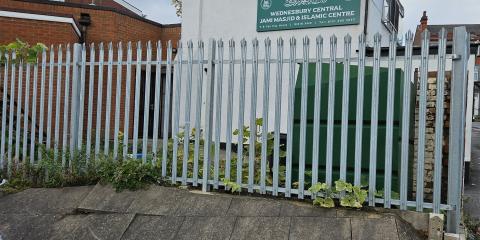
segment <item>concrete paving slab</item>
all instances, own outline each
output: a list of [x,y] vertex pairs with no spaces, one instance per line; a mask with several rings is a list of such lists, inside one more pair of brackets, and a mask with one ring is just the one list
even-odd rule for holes
[[85,187],[73,187],[53,189],[29,189],[19,193],[5,196],[0,199],[0,213],[14,213],[43,214],[64,214],[73,212],[78,207],[80,203],[89,193],[94,188],[91,186],[87,186]]
[[325,208],[315,207],[310,203],[306,203],[290,201],[282,201],[281,204],[280,216],[291,217],[298,217],[302,216],[309,217],[316,217],[335,218],[337,214],[335,209],[329,209]]
[[120,239],[123,234],[127,229],[134,217],[134,214],[92,214],[88,215],[76,215],[68,216],[55,224],[52,235],[50,239],[55,240],[64,240],[75,239],[90,240],[88,239],[96,240],[100,239],[105,240],[113,240]]
[[469,192],[470,193],[465,193],[464,200],[464,213],[468,215],[473,218],[480,219],[480,207],[479,209],[480,203],[480,191],[479,193],[475,193]]
[[233,198],[229,209],[227,215],[230,216],[262,216],[266,217],[275,216],[280,216],[281,202],[279,201],[272,200],[257,198],[259,199],[249,198]]
[[63,215],[45,214],[38,215],[24,214],[0,214],[0,239],[5,240],[19,240],[23,239],[27,240],[34,239],[48,239],[50,235],[50,231],[55,222],[61,219]]
[[355,240],[399,240],[398,234],[396,226],[396,222],[394,218],[370,219],[366,218],[362,219],[358,218],[351,219],[352,231],[352,239]]
[[188,195],[187,191],[168,188],[157,186],[152,186],[147,190],[142,192],[141,195],[143,197],[135,198],[134,200],[126,212],[133,213],[143,214],[150,215],[174,215],[182,199]]
[[121,240],[135,240],[139,239],[148,240],[164,239],[165,240],[171,239],[175,239],[175,236],[181,227],[185,217],[177,217],[155,216],[147,216],[137,215],[132,222],[123,236]]
[[402,220],[398,219],[396,219],[396,223],[398,235],[399,239],[419,240],[422,240],[428,238],[422,233],[421,233],[414,228],[413,226]]
[[290,238],[288,239],[295,240],[324,240],[322,239],[329,240],[334,239],[338,240],[345,239],[351,239],[351,228],[350,219],[346,218],[342,218],[334,219],[330,218],[314,217],[293,217],[290,229]]
[[107,212],[122,213],[126,213],[131,204],[136,198],[137,196],[142,194],[142,191],[135,192],[127,191],[117,192],[110,186],[105,185],[97,184],[84,200],[80,204],[78,209],[82,211],[89,212]]
[[391,215],[382,213],[379,213],[375,211],[363,209],[356,210],[354,209],[337,209],[337,217],[342,218],[365,218],[376,219],[380,218],[391,217]]
[[229,208],[232,198],[227,196],[205,195],[196,194],[190,193],[184,197],[178,202],[178,206],[175,216],[208,216],[212,217],[217,216],[225,216]]
[[231,235],[234,228],[235,222],[235,217],[187,217],[183,223],[175,238],[180,240],[185,239],[185,240],[198,239],[212,240],[219,239],[229,239]]
[[241,239],[249,240],[254,239],[285,240],[289,238],[289,231],[291,218],[287,217],[238,217],[235,227],[230,239],[234,240]]

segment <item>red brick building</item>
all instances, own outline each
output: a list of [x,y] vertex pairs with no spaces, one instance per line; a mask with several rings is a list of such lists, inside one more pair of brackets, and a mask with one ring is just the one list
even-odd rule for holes
[[[129,5],[125,1],[113,0],[94,0],[95,5],[91,5],[92,0],[73,0],[59,1],[37,0],[0,0],[0,44],[12,41],[19,37],[28,42],[42,42],[48,45],[53,44],[80,42],[84,38],[86,43],[112,42],[172,40],[174,43],[180,39],[180,24],[164,25],[144,18],[140,11]],[[81,23],[82,16],[90,18],[90,25],[84,29]],[[119,4],[121,1],[124,5]]]
[[[166,44],[170,39],[175,49],[180,38],[181,24],[175,24],[165,25],[146,19],[140,10],[123,0],[71,0],[59,1],[37,0],[0,0],[0,44],[5,44],[14,41],[18,38],[32,44],[40,42],[54,47],[56,59],[59,44],[63,45],[63,58],[65,62],[65,44],[84,43],[88,46],[94,42],[97,50],[96,62],[98,59],[98,43],[103,42],[105,47],[105,62],[107,59],[108,43],[113,42],[115,61],[117,57],[118,42],[123,42],[124,58],[126,58],[126,50],[127,42],[132,42],[133,48],[133,60],[135,60],[136,52],[136,42],[142,41],[144,60],[146,55],[146,43],[152,40],[153,50],[153,58],[155,60],[156,42],[161,41],[164,45],[163,59],[166,58]],[[56,109],[55,101],[57,93],[57,68],[54,72],[53,91],[54,95],[52,114],[59,112],[63,119],[65,76],[65,70],[62,71],[61,100],[60,108]],[[131,95],[125,97],[126,87],[125,66],[122,71],[123,80],[121,89],[122,97],[120,104],[124,110],[126,98],[130,98],[131,105],[130,112],[133,112],[135,87],[135,80],[131,84]],[[116,78],[116,70],[114,68],[112,86],[112,105],[115,106]],[[102,99],[104,106],[106,101],[107,81],[107,70],[105,67],[104,72],[103,91],[104,95]],[[145,96],[145,87],[146,69],[143,65],[142,72],[141,96]],[[140,111],[140,137],[143,130],[143,111]],[[102,109],[102,130],[105,126],[105,105]],[[130,114],[130,135],[133,131],[133,114]],[[37,119],[39,115],[40,96],[36,98],[37,106]],[[165,81],[165,67],[163,67],[161,80]],[[97,99],[95,99],[93,113],[97,112]],[[152,71],[152,80],[155,80],[156,73],[153,66]],[[96,116],[94,116],[93,129],[99,129],[96,125]],[[155,89],[155,81],[151,82],[151,92]],[[115,110],[112,106],[111,118],[114,119]],[[123,117],[120,122],[122,132],[124,122]],[[0,92],[3,93],[3,81],[1,81]],[[135,68],[132,71],[132,78],[135,79]],[[55,130],[44,127],[45,131],[53,131]],[[141,97],[141,109],[143,109],[143,97]],[[60,133],[63,128],[63,120],[60,125]],[[89,61],[89,50],[87,50],[87,61]],[[89,89],[88,81],[86,81],[86,89]],[[86,68],[88,80],[89,67]],[[95,75],[98,75],[98,69],[95,69]],[[98,86],[94,86],[96,95]],[[48,80],[44,87],[48,88]],[[30,91],[30,100],[32,97],[32,91]],[[84,126],[86,131],[86,116]],[[87,91],[85,99],[89,97]],[[153,120],[153,112],[150,116]],[[49,78],[47,69],[47,80]],[[154,96],[153,92],[149,96]]]

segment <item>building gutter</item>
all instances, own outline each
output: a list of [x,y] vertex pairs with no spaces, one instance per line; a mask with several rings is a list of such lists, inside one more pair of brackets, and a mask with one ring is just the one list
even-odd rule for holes
[[369,8],[369,4],[370,0],[366,0],[365,9],[365,14],[364,25],[364,29],[363,31],[366,36],[368,29],[368,22]]

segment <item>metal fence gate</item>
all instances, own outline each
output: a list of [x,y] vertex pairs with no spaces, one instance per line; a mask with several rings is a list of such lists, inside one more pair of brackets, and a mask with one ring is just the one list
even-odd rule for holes
[[[324,38],[277,40],[228,42],[209,40],[207,48],[202,41],[196,46],[189,41],[184,48],[179,42],[175,60],[172,44],[157,43],[156,49],[149,41],[145,50],[140,42],[136,47],[128,43],[124,57],[124,47],[120,42],[114,55],[114,45],[89,46],[74,44],[73,51],[69,47],[55,46],[43,53],[37,64],[15,63],[15,53],[3,53],[8,59],[3,65],[2,83],[1,144],[0,164],[7,170],[19,163],[29,162],[34,164],[42,159],[37,152],[40,144],[55,151],[56,157],[68,167],[68,161],[58,153],[84,149],[88,161],[95,161],[96,156],[106,154],[115,159],[132,158],[161,164],[162,174],[174,183],[201,185],[204,191],[223,187],[227,181],[235,182],[247,191],[296,198],[314,197],[307,187],[324,179],[329,186],[334,182],[333,149],[341,148],[339,178],[347,181],[347,171],[353,170],[353,184],[361,185],[362,169],[366,169],[369,192],[368,202],[370,206],[382,205],[386,208],[397,206],[404,211],[413,206],[417,211],[431,209],[436,213],[447,210],[449,231],[458,231],[461,205],[466,104],[467,63],[470,43],[466,28],[457,28],[454,33],[453,52],[447,54],[447,35],[445,31],[440,32],[439,45],[431,46],[429,32],[424,32],[420,57],[413,55],[413,33],[407,33],[404,57],[397,56],[397,38],[394,34],[389,39],[388,56],[382,55],[382,42],[387,42],[378,34],[373,39],[373,56],[369,56],[365,35],[358,38],[358,53],[352,53],[352,37],[344,37],[344,56],[337,57],[337,37],[332,36],[327,44]],[[424,200],[424,184],[417,184],[416,189],[409,190],[410,176],[415,175],[417,182],[424,182],[425,124],[428,73],[432,71],[437,73],[437,107],[435,129],[435,153],[433,201]],[[403,107],[400,111],[401,121],[399,198],[392,197],[392,154],[395,90],[401,91]],[[409,140],[412,126],[410,104],[413,98],[409,84],[414,83],[414,61],[419,62],[419,108],[416,172],[412,172],[411,152]],[[448,155],[442,153],[444,120],[445,75],[448,67],[452,71]],[[379,105],[386,101],[385,139],[378,137]],[[307,116],[313,115],[313,155],[307,155]],[[368,166],[362,166],[361,154],[356,154],[353,166],[347,160],[348,148],[354,148],[356,152],[369,151]],[[337,66],[343,66],[342,101],[335,102]],[[366,66],[374,69],[370,100],[364,94]],[[315,102],[309,102],[309,71],[315,70]],[[300,121],[294,122],[296,86],[301,81],[299,105]],[[355,131],[349,131],[349,105],[355,105]],[[442,184],[442,159],[448,159],[448,185]],[[328,88],[328,107],[324,110],[321,103],[323,81]],[[369,114],[369,140],[363,139],[364,116]],[[403,82],[401,89],[395,89],[396,69],[401,69]],[[377,181],[377,165],[380,161],[384,164],[383,183]],[[381,82],[387,83],[387,99],[379,99]],[[326,114],[326,134],[320,134],[321,114]],[[326,155],[319,158],[319,145],[321,138],[326,144]],[[334,130],[335,114],[341,113],[341,130]],[[349,98],[349,87],[356,87],[356,99]],[[139,135],[140,115],[143,110],[143,134]],[[378,157],[377,148],[381,145],[385,146],[385,154]],[[334,144],[334,134],[340,132],[340,146]],[[299,144],[299,156],[292,156],[294,144]],[[388,68],[388,77],[380,77],[381,68]],[[325,63],[328,68],[328,79],[324,78],[322,72]],[[381,185],[385,194],[381,197],[375,196]],[[346,144],[354,132],[355,145]],[[371,109],[364,109],[364,101],[371,101]],[[293,140],[295,130],[300,134],[299,142]],[[325,161],[325,169],[319,169],[319,160]],[[353,65],[358,69],[355,77],[350,71]],[[348,84],[352,76],[356,79],[356,86]],[[431,48],[439,49],[437,54],[429,54]],[[140,109],[140,99],[144,98],[144,110]],[[369,148],[363,149],[362,144],[367,140]],[[148,136],[149,128],[153,128],[153,137]],[[281,136],[286,136],[285,147],[281,141]],[[163,128],[163,135],[159,137],[159,128]],[[306,167],[306,160],[311,161],[311,166]]]

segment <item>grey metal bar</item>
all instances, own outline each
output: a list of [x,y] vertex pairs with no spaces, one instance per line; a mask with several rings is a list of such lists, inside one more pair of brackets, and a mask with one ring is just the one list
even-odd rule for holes
[[337,38],[334,34],[330,39],[330,58],[329,83],[328,106],[327,129],[327,135],[326,172],[326,184],[330,186],[332,185],[333,156],[333,140],[334,126],[335,100],[335,93],[336,71],[336,65],[337,43]]
[[[113,154],[115,161],[118,157],[119,149],[119,142],[120,120],[121,103],[122,93],[122,64],[118,64],[117,67],[116,71],[117,75],[117,80],[115,88],[116,90],[115,106],[114,139],[114,150]],[[117,60],[119,61],[123,60],[123,47],[122,42],[118,42],[118,50]]]
[[[93,109],[94,94],[95,76],[95,66],[91,65],[90,64],[89,71],[89,84],[88,98],[89,96],[88,103],[87,121],[86,144],[86,158],[87,164],[89,163],[91,156],[92,135]],[[95,46],[93,42],[90,46],[90,63],[96,62],[95,61]],[[67,100],[65,102],[66,106],[67,104]],[[68,107],[66,107],[66,108],[68,112]]]
[[24,115],[23,130],[24,128],[22,155],[23,159],[22,160],[25,165],[27,160],[28,144],[28,123],[30,103],[29,104],[30,88],[31,68],[31,64],[27,62],[26,67],[25,88],[25,96]]
[[218,56],[219,62],[217,70],[216,89],[216,98],[215,102],[216,106],[215,120],[215,141],[214,145],[215,149],[214,164],[214,189],[218,189],[219,185],[219,179],[220,157],[220,138],[222,122],[222,115],[221,117],[222,109],[222,97],[223,93],[222,88],[223,76],[224,54],[224,44],[222,38],[217,42],[218,46]]
[[[1,132],[1,137],[0,142],[1,140],[0,153],[0,170],[4,171],[5,163],[5,155],[6,127],[7,111],[6,113],[7,107],[7,101],[3,101],[2,105]],[[5,59],[4,66],[5,66],[4,70],[3,93],[3,99],[7,99],[8,93],[7,95],[8,89],[9,76],[10,56],[8,52],[2,52],[4,53],[0,53],[4,55]]]
[[159,142],[158,135],[160,114],[161,100],[160,102],[161,92],[161,72],[162,50],[162,44],[159,40],[157,43],[156,50],[157,50],[156,55],[157,60],[156,64],[155,81],[155,90],[154,115],[153,138],[152,148],[153,158],[153,162],[156,166],[157,162],[158,154],[158,140]]
[[95,155],[98,155],[100,153],[101,135],[102,118],[103,96],[103,88],[104,56],[104,44],[100,42],[99,49],[99,65],[98,70],[97,97],[97,104],[96,125],[96,130],[95,151]]
[[384,200],[385,198],[384,207],[387,208],[391,208],[392,167],[393,155],[393,128],[395,87],[396,72],[396,68],[397,36],[396,34],[391,34],[390,37],[389,56],[388,77],[387,100],[387,114],[386,123],[385,156],[385,167],[384,190]]
[[273,173],[273,190],[272,195],[277,196],[278,195],[279,181],[280,156],[280,136],[281,118],[282,96],[282,86],[283,71],[284,47],[284,41],[281,37],[277,39],[277,59],[279,60],[277,64],[276,79],[275,107],[275,111],[274,136],[274,150]]
[[110,127],[111,121],[110,123],[111,113],[112,91],[112,85],[113,63],[113,46],[112,42],[110,42],[108,48],[109,46],[108,53],[108,57],[107,78],[107,83],[106,104],[105,129],[104,128],[105,133],[104,140],[104,153],[105,155],[109,155],[110,133]]
[[301,99],[301,108],[300,131],[300,139],[299,143],[300,145],[299,168],[298,191],[298,199],[304,199],[305,183],[305,173],[306,145],[307,141],[306,137],[307,125],[307,105],[308,95],[309,65],[308,61],[309,57],[309,47],[310,41],[308,37],[304,37],[303,42],[303,58],[304,60],[302,64],[302,76]]
[[348,146],[349,110],[349,100],[350,80],[351,48],[352,38],[348,33],[344,39],[344,44],[343,79],[342,88],[343,86],[342,95],[342,118],[341,135],[340,158],[340,180],[346,181],[347,169],[347,160]]
[[[38,92],[37,94],[38,82],[38,58],[37,61],[34,65],[33,76],[33,83],[32,88],[33,92],[32,97],[32,119],[31,128],[30,135],[31,133],[30,142],[30,164],[33,165],[35,161],[35,144],[36,130],[36,126],[37,118],[36,120],[37,112],[36,114],[37,108],[37,98]],[[2,112],[2,137],[4,137],[3,132],[4,127],[3,124],[3,120],[5,117]],[[2,150],[0,153],[0,157],[4,158],[3,157],[3,155],[4,151]],[[7,87],[5,84],[4,86],[5,91],[4,95],[6,92]],[[0,167],[3,167],[3,162],[2,164],[0,160]]]
[[255,152],[257,137],[257,124],[256,120],[257,98],[257,92],[258,70],[258,61],[259,43],[257,38],[252,41],[252,46],[253,50],[252,57],[253,60],[252,65],[252,74],[251,89],[250,87],[251,92],[250,117],[250,122],[249,151],[248,176],[248,192],[253,193],[254,178],[255,164],[256,153]]
[[[194,153],[193,182],[193,186],[198,186],[198,179],[200,148],[201,126],[202,99],[203,89],[203,63],[198,64],[198,80],[197,78],[198,83],[196,91],[196,98],[195,103],[196,101],[195,114],[195,138]],[[204,44],[201,40],[198,43],[198,57],[199,61],[204,58]]]
[[14,113],[15,109],[14,105],[15,93],[16,65],[15,60],[16,62],[16,53],[12,51],[11,66],[11,73],[10,100],[10,107],[9,126],[8,141],[7,166],[7,170],[8,176],[11,176],[12,166],[12,156],[13,138],[13,134]]
[[266,176],[267,166],[268,136],[269,112],[269,105],[270,83],[270,68],[271,62],[270,64],[271,56],[271,41],[268,37],[265,41],[265,56],[264,71],[263,94],[263,107],[262,111],[263,115],[261,141],[262,139],[261,158],[261,163],[260,194],[266,194]]
[[459,233],[461,220],[462,188],[463,180],[462,176],[464,160],[464,135],[466,110],[467,74],[467,65],[469,56],[468,47],[470,39],[465,27],[458,27],[454,29],[454,48],[453,52],[457,56],[453,63],[453,67],[451,85],[451,99],[449,153],[448,186],[448,196],[447,200],[448,204],[452,206],[454,210],[447,213],[447,232]]
[[[78,119],[79,111],[78,112],[79,106],[79,89],[80,75],[79,70],[80,72],[79,66],[82,60],[82,52],[83,46],[80,44],[74,44],[73,60],[72,67],[73,67],[72,74],[72,100],[71,123],[71,128],[70,133],[71,131],[70,146],[70,156],[73,156],[76,148],[77,148],[79,123]],[[69,167],[71,167],[72,162],[69,160]]]
[[177,47],[177,53],[176,58],[177,56],[178,61],[175,66],[176,73],[175,80],[175,95],[174,93],[175,100],[173,108],[172,107],[173,113],[173,119],[172,123],[173,129],[172,138],[173,136],[172,170],[171,169],[172,175],[171,179],[172,183],[176,183],[177,173],[178,147],[179,139],[179,135],[180,103],[182,80],[181,76],[182,72],[182,63],[181,63],[183,56],[183,50],[182,43],[183,42],[179,41]]
[[244,38],[241,41],[241,63],[240,67],[239,100],[239,106],[238,127],[239,131],[238,135],[237,158],[237,184],[241,185],[243,181],[243,164],[244,158],[243,154],[244,150],[244,127],[245,95],[246,70],[247,46],[247,42]]
[[417,164],[416,193],[417,211],[423,211],[424,193],[424,166],[426,135],[426,118],[427,92],[428,70],[429,42],[430,38],[430,34],[427,29],[422,35],[422,58],[420,70],[420,79],[419,114],[419,118],[417,156]]
[[214,62],[216,54],[216,42],[214,39],[210,39],[209,42],[207,71],[207,82],[206,99],[205,103],[206,107],[205,126],[205,133],[204,154],[202,187],[202,191],[207,192],[209,189],[208,180],[209,178],[210,168],[211,150],[210,152],[212,142],[213,114],[214,108],[213,104],[214,90],[215,68]]
[[142,141],[143,139],[142,150],[142,158],[144,163],[148,162],[147,161],[148,149],[148,140],[149,120],[150,98],[151,70],[152,50],[152,46],[150,41],[148,41],[147,46],[147,57],[146,74],[145,87],[144,114],[143,121],[144,119],[143,126],[143,134]]
[[235,42],[232,38],[229,42],[229,61],[230,59],[227,87],[228,91],[227,110],[226,136],[226,153],[225,180],[230,182],[231,176],[231,172],[230,174],[231,169],[232,149],[232,130],[233,106],[233,102],[235,71],[235,63],[232,62],[235,60]]
[[134,119],[133,140],[132,153],[134,158],[137,158],[138,146],[138,137],[139,125],[140,117],[139,119],[140,103],[140,95],[141,79],[142,57],[142,46],[141,41],[137,42],[137,49],[136,70],[135,96],[134,103]]
[[408,184],[409,154],[409,144],[410,132],[411,96],[411,87],[410,87],[412,80],[412,63],[413,41],[414,35],[410,30],[406,35],[406,43],[405,50],[406,52],[404,61],[405,67],[405,74],[403,90],[403,102],[402,125],[401,155],[401,165],[400,188],[400,210],[407,210],[407,204]]
[[316,58],[315,81],[315,89],[314,112],[314,122],[313,137],[312,162],[312,185],[318,184],[318,179],[319,157],[320,131],[321,103],[321,94],[323,66],[323,37],[317,35],[316,42]]
[[170,98],[171,92],[172,70],[172,45],[171,41],[168,41],[167,46],[167,65],[165,94],[164,101],[165,105],[164,106],[163,133],[162,166],[162,177],[165,177],[167,173],[168,143],[170,116]]
[[53,84],[55,59],[54,54],[54,47],[52,44],[50,50],[49,67],[49,71],[48,94],[47,99],[48,97],[47,104],[47,126],[46,131],[47,129],[46,144],[46,148],[49,149],[51,148],[51,144],[52,124],[52,119],[53,103]]
[[[63,119],[62,152],[63,150],[62,159],[62,167],[64,168],[66,164],[66,155],[68,147],[68,142],[69,116],[70,94],[70,72],[71,64],[70,66],[71,54],[70,45],[68,44],[66,48],[66,55],[65,78],[65,91]],[[33,121],[35,121],[35,117],[32,117]],[[32,127],[34,127],[34,124],[32,123]]]
[[123,153],[123,159],[127,158],[129,143],[130,137],[129,139],[130,127],[130,118],[131,102],[130,104],[131,94],[132,72],[132,43],[128,41],[127,50],[127,54],[126,77],[126,90],[125,97],[124,120],[124,130]]
[[438,67],[436,99],[436,110],[435,137],[435,157],[434,170],[433,209],[434,213],[440,213],[441,196],[442,180],[442,173],[443,141],[444,115],[444,104],[445,84],[446,76],[445,72],[446,64],[446,54],[447,32],[443,27],[439,34],[439,44]]
[[18,78],[18,84],[17,105],[16,121],[15,136],[15,154],[14,156],[17,170],[19,168],[20,158],[20,149],[21,141],[20,143],[21,135],[21,130],[22,111],[23,79],[23,67],[25,63],[22,59],[19,63]]
[[[45,85],[46,65],[46,52],[45,48],[42,52],[41,75],[40,97],[40,105],[39,112],[40,114],[39,119],[38,142],[40,145],[43,144],[43,139],[44,123],[44,119],[45,91]],[[38,159],[40,160],[42,159],[42,155],[40,151],[38,151]],[[13,65],[12,68],[13,70]]]
[[355,137],[356,135],[355,144],[355,159],[354,182],[354,186],[361,186],[362,166],[363,134],[364,104],[364,94],[365,66],[366,44],[366,37],[364,33],[359,36],[358,68],[357,83],[357,96],[356,119],[356,130]]
[[290,53],[289,66],[288,101],[288,106],[287,129],[287,152],[286,165],[285,196],[287,197],[291,197],[292,185],[292,162],[293,140],[294,102],[295,100],[295,84],[296,66],[294,60],[296,57],[296,40],[293,36],[290,40]]
[[[190,129],[191,102],[192,94],[191,87],[192,83],[193,67],[193,42],[189,41],[187,44],[188,59],[187,72],[186,98],[185,102],[184,131],[184,139],[182,169],[182,184],[186,186],[187,173],[188,167],[188,163],[190,151],[189,149],[190,145],[190,138],[189,140],[191,130]],[[203,74],[201,71],[197,74]]]
[[58,49],[57,66],[57,72],[56,93],[55,114],[55,123],[54,144],[54,159],[55,161],[58,157],[59,146],[60,134],[60,121],[61,97],[62,75],[62,68],[63,56],[62,45],[59,45]]
[[86,67],[86,63],[87,59],[86,54],[86,47],[85,42],[82,46],[82,55],[80,71],[80,90],[78,100],[79,98],[78,113],[78,129],[77,134],[78,132],[77,149],[82,151],[83,147],[83,139],[84,125],[85,99],[85,95]]
[[368,198],[370,206],[375,206],[376,180],[377,156],[377,148],[378,126],[378,116],[379,94],[380,68],[380,55],[381,49],[382,35],[378,33],[374,37],[374,58],[373,73],[372,92],[371,115],[370,152],[369,177],[369,196]]

